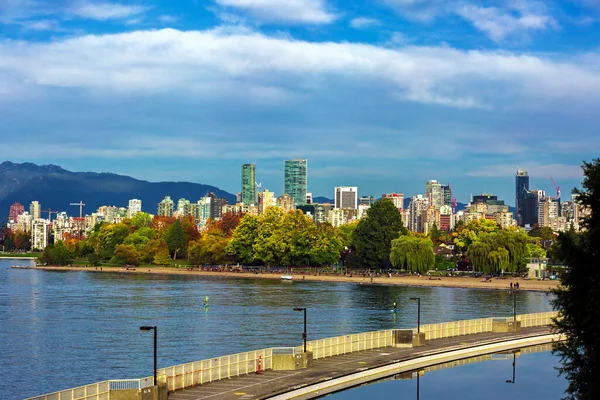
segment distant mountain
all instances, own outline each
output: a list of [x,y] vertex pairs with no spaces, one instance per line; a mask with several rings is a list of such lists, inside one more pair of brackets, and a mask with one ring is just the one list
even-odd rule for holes
[[109,173],[72,172],[55,165],[44,165],[40,166],[30,163],[19,164],[6,161],[0,164],[0,219],[7,215],[11,204],[18,201],[28,210],[29,203],[34,200],[39,201],[43,209],[50,209],[58,211],[65,211],[74,216],[79,211],[68,203],[83,201],[86,205],[83,212],[90,214],[103,205],[127,206],[130,199],[142,199],[142,210],[155,215],[158,203],[169,194],[176,203],[180,197],[196,201],[211,191],[218,197],[226,198],[232,205],[236,199],[234,195],[213,186],[187,182],[159,182],[155,183],[136,179],[126,176]]
[[329,199],[325,197],[321,196],[317,196],[319,197],[315,197],[312,199],[313,203],[319,204],[334,203],[334,201],[333,199]]

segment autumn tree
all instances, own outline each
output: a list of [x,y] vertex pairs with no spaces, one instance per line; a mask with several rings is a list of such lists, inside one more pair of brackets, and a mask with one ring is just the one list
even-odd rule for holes
[[157,265],[165,266],[170,264],[171,262],[171,258],[170,256],[168,247],[166,243],[161,241],[158,246],[157,250],[153,258],[153,263]]
[[138,265],[139,263],[140,254],[133,245],[122,244],[115,247],[114,257],[111,259],[111,263],[123,265]]

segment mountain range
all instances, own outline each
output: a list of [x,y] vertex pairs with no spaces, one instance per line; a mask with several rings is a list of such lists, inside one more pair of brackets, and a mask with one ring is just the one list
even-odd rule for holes
[[[127,176],[108,173],[72,172],[55,165],[38,165],[31,163],[14,163],[7,161],[0,164],[0,220],[8,215],[10,205],[16,202],[23,204],[27,211],[31,201],[38,200],[43,210],[65,211],[72,215],[78,214],[78,209],[68,204],[81,201],[85,204],[84,212],[89,214],[104,205],[127,206],[130,199],[142,199],[142,210],[155,214],[157,205],[166,195],[170,195],[175,202],[180,198],[186,198],[192,201],[197,201],[209,192],[226,199],[232,204],[236,199],[235,195],[213,186],[188,182],[151,182],[135,179]],[[47,218],[47,214],[42,213],[43,217]]]

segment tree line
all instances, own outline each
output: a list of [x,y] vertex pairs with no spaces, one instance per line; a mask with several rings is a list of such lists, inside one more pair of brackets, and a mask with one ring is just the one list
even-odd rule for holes
[[[459,223],[451,233],[440,232],[435,225],[429,235],[410,232],[404,227],[400,212],[389,199],[382,199],[375,202],[361,220],[335,228],[328,223],[318,223],[298,209],[285,213],[278,207],[270,207],[261,215],[227,213],[219,220],[210,220],[201,232],[190,216],[182,218],[154,216],[142,212],[119,223],[98,223],[84,240],[66,234],[62,240],[48,246],[40,257],[40,263],[67,265],[78,259],[86,259],[92,265],[107,263],[119,265],[167,265],[183,260],[192,265],[218,265],[238,263],[244,265],[265,266],[320,267],[335,265],[350,269],[379,269],[396,268],[421,273],[432,269],[453,267],[459,259],[469,261],[476,270],[489,273],[518,271],[524,267],[526,257],[546,255],[539,238],[530,236],[520,229],[500,229],[494,221],[482,219],[465,224]],[[433,248],[440,244],[454,244],[455,253],[451,258],[435,256]]]

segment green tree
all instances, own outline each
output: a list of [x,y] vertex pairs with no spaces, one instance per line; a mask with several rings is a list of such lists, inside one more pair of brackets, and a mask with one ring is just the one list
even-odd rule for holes
[[[145,244],[140,252],[140,261],[143,263],[153,263],[155,257],[162,245],[166,246],[166,242],[156,238],[149,241]],[[168,252],[168,245],[167,250]]]
[[150,227],[152,223],[152,217],[150,214],[143,212],[137,212],[131,219],[131,225],[137,229],[145,227]]
[[406,269],[413,272],[424,273],[435,266],[435,255],[433,251],[433,242],[428,238],[422,238],[415,236],[411,236],[405,235],[393,240],[391,248],[390,259],[392,265],[396,268]]
[[585,230],[580,233],[571,232],[561,233],[558,237],[557,258],[564,260],[568,268],[561,274],[561,286],[555,292],[555,297],[552,303],[559,314],[554,323],[556,331],[565,335],[566,341],[555,343],[554,352],[561,358],[561,365],[557,370],[569,380],[566,398],[584,400],[600,399],[600,352],[600,319],[597,314],[600,309],[600,159],[595,159],[592,163],[584,162],[583,169],[584,177],[582,190],[573,189],[578,202],[588,211],[588,215],[583,218],[582,225]]
[[166,232],[164,239],[167,244],[169,251],[173,256],[173,260],[177,258],[177,253],[181,251],[181,253],[185,253],[187,245],[185,234],[182,224],[180,220],[176,220],[174,223]]
[[390,254],[392,241],[407,232],[403,225],[400,211],[396,207],[390,199],[380,199],[373,203],[367,212],[367,216],[361,219],[353,233],[352,240],[353,245],[356,250],[356,254],[360,260],[363,267],[368,268],[375,268],[386,267],[390,265]]
[[259,226],[256,233],[256,239],[254,243],[253,248],[255,259],[261,260],[263,264],[270,266],[281,265],[286,247],[285,243],[277,238],[277,229],[283,216],[283,211],[278,207],[269,207],[265,212],[261,218]]
[[253,248],[257,238],[257,233],[261,220],[257,215],[245,214],[234,231],[231,239],[226,248],[226,252],[234,258],[236,262],[248,265],[252,265],[256,263],[256,259]]
[[436,223],[434,221],[434,223],[429,234],[430,237],[433,243],[436,245],[440,243],[440,239],[443,235],[443,232],[439,230],[439,229]]
[[55,243],[50,252],[51,264],[56,265],[62,266],[71,264],[73,258],[71,253],[62,241],[59,241]]

